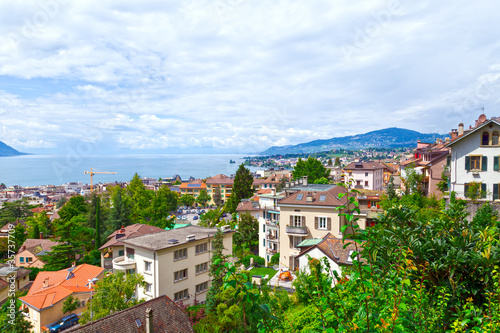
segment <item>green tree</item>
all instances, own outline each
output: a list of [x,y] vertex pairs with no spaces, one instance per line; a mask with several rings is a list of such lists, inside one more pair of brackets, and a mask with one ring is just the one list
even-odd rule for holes
[[109,216],[106,222],[106,235],[108,235],[119,229],[123,226],[127,226],[132,224],[133,222],[131,217],[132,213],[132,204],[130,199],[124,192],[124,190],[118,185],[111,189],[111,199],[112,207],[110,210]]
[[176,210],[178,205],[177,201],[178,195],[165,186],[161,186],[155,193],[151,203],[150,212],[151,220],[151,224],[157,226],[161,228],[171,227],[174,222],[169,220],[168,217],[170,213]]
[[[97,282],[92,300],[87,303],[87,308],[83,313],[79,322],[83,325],[93,320],[94,321],[113,313],[119,311],[123,310],[143,302],[143,300],[137,300],[135,297],[136,288],[140,287],[144,288],[146,284],[142,275],[138,274],[129,274],[125,275],[122,271],[117,271],[116,273],[112,274]],[[91,307],[93,315],[91,319]]]
[[74,295],[70,295],[64,300],[62,310],[63,314],[65,314],[69,312],[70,314],[79,307],[80,303],[80,301],[76,298],[72,296]]
[[174,185],[181,185],[182,184],[180,180],[176,180],[174,183]]
[[203,227],[206,227],[211,228],[217,226],[219,222],[219,220],[222,216],[223,212],[219,208],[215,208],[217,209],[209,210],[200,216],[200,220],[199,225]]
[[210,201],[211,200],[211,196],[209,195],[208,194],[206,190],[201,190],[197,198],[196,197],[196,202],[200,205],[204,207],[205,207],[206,203]]
[[58,212],[61,220],[68,221],[72,219],[72,218],[81,214],[85,215],[88,211],[88,207],[84,197],[80,195],[75,195],[77,196],[72,196],[69,200]]
[[63,206],[65,205],[68,200],[67,201],[66,197],[62,196],[58,201],[56,204],[56,208],[58,209],[62,207]]
[[237,207],[242,199],[246,199],[251,197],[254,193],[252,185],[253,183],[253,177],[249,169],[245,168],[244,164],[241,164],[236,172],[233,185],[232,190],[231,196],[226,204],[226,211],[231,213],[236,212]]
[[195,200],[194,196],[187,194],[185,194],[181,196],[179,200],[180,200],[181,204],[184,206],[190,207],[194,204],[196,199]]
[[327,164],[328,166],[332,166],[333,164],[332,160],[333,159],[329,158]]
[[131,201],[132,205],[132,219],[134,223],[144,223],[150,218],[148,215],[148,211],[153,194],[152,191],[147,190],[144,185],[138,174],[136,173],[126,188],[126,192]]
[[237,234],[241,235],[241,240],[246,243],[250,251],[252,251],[252,242],[258,241],[259,229],[257,218],[253,217],[248,211],[241,214],[238,223],[238,230]]
[[224,248],[223,239],[223,234],[219,228],[214,237],[213,242],[213,247],[211,260],[211,264],[209,270],[209,274],[212,280],[211,285],[207,293],[206,302],[206,310],[209,312],[213,312],[220,303],[217,296],[221,291],[223,284],[223,280],[226,273],[225,266],[226,259],[223,253]]
[[222,199],[220,187],[215,187],[214,192],[213,200],[216,206],[219,207],[223,204],[223,200]]
[[314,184],[329,184],[331,183],[330,180],[324,177],[317,179],[314,181]]
[[316,179],[324,178],[328,179],[331,170],[325,168],[320,161],[313,157],[310,157],[305,161],[300,158],[299,159],[292,173],[294,179],[298,179],[307,176],[309,183],[315,183]]
[[340,158],[338,155],[335,159],[335,163],[334,164],[335,166],[339,166],[341,165]]
[[392,175],[391,175],[389,180],[387,188],[387,192],[388,200],[392,201],[393,200],[397,198],[396,192],[394,186],[394,179]]
[[283,175],[280,179],[280,180],[276,188],[276,189],[277,192],[281,192],[286,186],[286,185],[288,178],[287,178],[284,176]]
[[27,238],[26,228],[20,223],[18,223],[14,228],[14,232],[13,234],[15,246],[15,252],[17,252]]
[[441,174],[441,176],[442,180],[437,183],[437,188],[444,194],[449,191],[448,186],[448,182],[449,178],[448,177],[445,173],[444,170]]
[[12,297],[7,298],[7,301],[1,306],[0,311],[0,332],[25,333],[30,332],[33,327],[31,323],[24,318],[26,318],[20,309],[22,305],[21,301],[18,299],[17,295],[12,295]]

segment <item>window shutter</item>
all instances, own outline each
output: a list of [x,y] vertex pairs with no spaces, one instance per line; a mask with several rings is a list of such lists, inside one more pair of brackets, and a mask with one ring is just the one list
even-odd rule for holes
[[302,226],[305,227],[306,225],[306,217],[304,216],[302,216]]
[[331,230],[331,219],[329,216],[327,219],[327,230]]
[[464,185],[464,197],[468,198],[466,197],[468,197],[469,184],[467,183],[465,184]]
[[368,208],[371,208],[371,201],[368,201]]
[[448,155],[447,157],[447,161],[446,165],[449,166],[451,165],[451,155]]
[[493,200],[498,200],[499,198],[499,190],[498,192],[499,187],[498,184],[493,184]]
[[318,229],[318,217],[315,217],[315,229]]
[[499,171],[499,156],[494,156],[494,171]]
[[465,168],[468,172],[470,169],[470,156],[466,156],[465,159]]
[[290,226],[293,226],[293,220],[294,216],[292,214],[290,217]]
[[482,171],[487,171],[487,156],[482,156]]
[[482,198],[486,198],[486,192],[487,188],[486,187],[486,183],[481,183],[481,190],[480,197]]

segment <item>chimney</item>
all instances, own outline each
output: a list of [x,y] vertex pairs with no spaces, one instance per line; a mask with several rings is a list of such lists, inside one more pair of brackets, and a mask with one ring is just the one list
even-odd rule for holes
[[146,311],[146,333],[153,333],[153,311],[151,308],[147,308]]
[[43,239],[44,233],[42,232],[40,232],[40,239]]
[[303,186],[307,186],[308,184],[308,176],[303,176],[302,186],[303,184]]
[[72,262],[72,267],[73,269],[76,265],[76,261]]
[[461,122],[458,126],[458,136],[460,136],[464,134],[464,124],[462,123]]
[[46,278],[43,282],[43,288],[50,286],[49,285],[49,278]]
[[308,193],[307,196],[306,201],[309,202],[313,202],[313,195],[310,193]]
[[458,133],[456,129],[452,129],[450,133],[449,133],[451,137],[451,139],[452,141],[458,138]]

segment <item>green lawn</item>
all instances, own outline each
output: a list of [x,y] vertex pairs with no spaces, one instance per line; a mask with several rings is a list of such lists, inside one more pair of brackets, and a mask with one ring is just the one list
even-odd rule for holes
[[271,279],[277,272],[277,271],[271,268],[259,267],[256,268],[254,268],[249,271],[250,275],[251,276],[255,275],[259,275],[262,276],[263,279],[265,275],[269,275],[267,279]]

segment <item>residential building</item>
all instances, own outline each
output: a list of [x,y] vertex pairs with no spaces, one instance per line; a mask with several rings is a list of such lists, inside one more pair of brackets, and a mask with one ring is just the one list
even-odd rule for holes
[[180,194],[183,195],[185,194],[193,196],[196,199],[201,192],[203,190],[207,191],[207,185],[200,179],[198,179],[188,183],[182,183],[180,186]]
[[[300,185],[291,186],[285,190],[290,194],[278,202],[280,210],[279,237],[280,259],[280,266],[295,270],[299,268],[298,256],[300,253],[300,244],[306,240],[323,238],[328,232],[339,238],[343,237],[342,226],[346,225],[346,219],[342,215],[344,209],[338,208],[347,204],[347,196],[340,196],[340,194],[344,194],[348,191],[344,187],[335,185],[307,184],[307,180]],[[355,222],[361,229],[366,229],[366,219],[360,216],[360,219]],[[352,233],[351,227],[347,227],[344,231],[346,233]]]
[[478,184],[480,192],[478,195],[480,199],[493,200],[499,200],[499,189],[500,177],[499,166],[500,146],[499,142],[500,126],[500,117],[488,119],[483,113],[476,121],[474,127],[470,126],[469,130],[464,130],[464,126],[461,122],[458,127],[458,131],[455,129],[450,133],[452,141],[445,145],[451,149],[450,168],[450,191],[456,192],[458,197],[463,198],[468,197],[470,193],[469,188],[474,184]]
[[384,167],[383,172],[383,186],[387,186],[390,180],[390,177],[395,175],[398,171],[398,166],[395,164],[390,163],[386,162],[381,162],[380,164]]
[[[214,228],[205,228],[198,226],[187,226],[166,231],[123,240],[126,255],[118,257],[113,260],[113,269],[129,272],[135,272],[143,275],[146,283],[146,287],[140,287],[137,291],[137,298],[144,298],[148,300],[162,295],[166,295],[176,301],[182,301],[188,304],[193,304],[194,300],[203,302],[211,282],[208,274],[213,246],[213,238],[218,229]],[[224,229],[224,255],[232,255],[232,242],[233,230]]]
[[86,308],[86,304],[89,300],[95,284],[98,280],[102,280],[104,276],[104,268],[85,264],[77,266],[57,271],[43,271],[39,272],[27,295],[19,298],[22,303],[22,309],[25,313],[26,319],[30,321],[33,326],[32,332],[39,333],[44,329],[44,326],[52,323],[64,317],[62,310],[63,302],[71,295],[80,301],[80,306],[73,312],[80,315]]
[[54,246],[59,245],[60,243],[47,239],[26,239],[15,256],[15,266],[20,267],[24,267],[29,268],[33,267],[38,268],[43,268],[45,264],[42,259],[43,256],[50,252]]
[[259,256],[265,259],[266,264],[270,261],[272,256],[280,251],[280,232],[279,228],[280,214],[280,209],[277,202],[285,197],[285,193],[279,193],[277,194],[275,190],[271,190],[271,192],[258,195],[259,201],[259,209],[260,207],[258,222],[259,220]]
[[234,181],[234,179],[227,176],[223,174],[218,174],[218,175],[211,177],[206,180],[207,192],[211,197],[210,204],[214,205],[213,197],[215,192],[217,188],[220,190],[222,202],[225,203],[230,196],[232,192],[232,188]]
[[118,312],[112,314],[82,326],[70,329],[65,332],[72,333],[114,333],[118,332],[123,333],[136,333],[140,332],[149,333],[159,332],[180,333],[190,333],[194,332],[192,325],[188,316],[183,310],[168,297],[163,295]]
[[363,220],[364,218],[366,227],[373,226],[377,223],[377,219],[379,214],[383,213],[383,209],[380,206],[381,197],[386,193],[382,191],[361,190],[357,190],[360,192],[356,194],[356,200],[358,203],[358,207],[360,210],[360,214],[355,216]]
[[382,190],[383,182],[383,177],[384,167],[380,163],[374,162],[353,162],[344,167],[345,175],[344,180],[349,186],[349,188],[361,189],[374,190],[378,191]]
[[440,138],[434,143],[425,143],[418,140],[417,147],[413,152],[414,156],[401,163],[401,172],[403,177],[405,177],[405,168],[409,166],[414,168],[416,172],[422,174],[423,180],[422,190],[426,196],[434,196],[438,197],[442,196],[442,192],[438,189],[438,183],[443,181],[443,172],[448,173],[447,166],[448,164],[449,148],[445,145],[449,142],[443,142]]
[[21,290],[24,290],[29,287],[29,273],[32,272],[28,269],[17,267],[12,267],[8,264],[0,264],[0,305],[4,303],[7,299],[9,295],[9,291],[13,292]]
[[258,197],[253,198],[255,199],[242,199],[242,200],[238,205],[236,210],[240,215],[247,212],[253,217],[257,219],[259,218],[260,207],[259,204]]
[[132,225],[122,228],[114,232],[107,237],[107,242],[102,246],[98,249],[101,251],[101,267],[108,269],[113,269],[113,259],[124,255],[124,245],[122,241],[127,239],[160,232],[164,232],[165,230],[161,228],[154,226],[136,223]]
[[[320,260],[325,257],[329,263],[331,270],[337,272],[339,276],[342,276],[342,268],[354,265],[353,264],[352,255],[355,250],[356,252],[356,245],[354,241],[346,239],[345,242],[342,238],[338,238],[329,233],[327,233],[323,238],[317,239],[310,239],[309,242],[305,241],[301,245],[301,251],[297,258],[299,265],[299,269],[302,271],[309,272],[309,259],[308,257]],[[362,250],[362,246],[358,245],[358,251]],[[332,283],[332,284],[336,284],[335,278]]]

